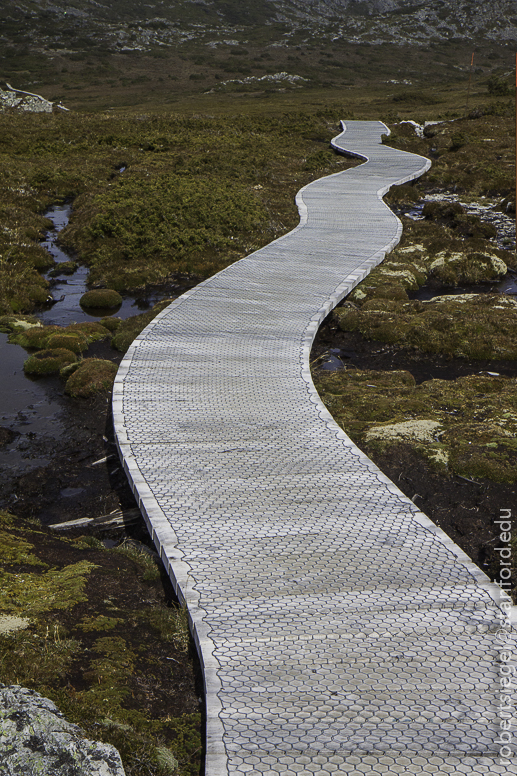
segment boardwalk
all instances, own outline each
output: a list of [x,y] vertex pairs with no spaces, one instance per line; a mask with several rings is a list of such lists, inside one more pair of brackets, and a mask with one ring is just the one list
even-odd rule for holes
[[391,185],[418,177],[430,165],[425,159],[380,145],[384,125],[378,122],[350,122],[334,144],[368,158],[368,163],[312,183],[298,194],[301,225],[284,237],[231,266],[177,299],[149,325],[129,350],[118,372],[114,395],[115,425],[121,456],[148,525],[180,597],[188,606],[205,676],[207,713],[206,775],[288,776],[320,774],[505,774],[517,771],[498,760],[496,605],[499,589],[366,458],[336,425],[320,401],[309,377],[309,352],[316,330],[327,313],[379,262],[400,237],[400,223],[379,198]]

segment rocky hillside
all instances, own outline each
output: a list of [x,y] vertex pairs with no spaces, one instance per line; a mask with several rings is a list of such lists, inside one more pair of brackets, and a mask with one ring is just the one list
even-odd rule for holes
[[486,89],[489,78],[503,79],[502,94],[513,88],[514,49],[517,38],[517,0],[491,0],[490,4],[471,0],[250,0],[178,0],[138,2],[131,0],[21,0],[0,5],[0,89],[5,81],[20,89],[41,94],[46,100],[76,108],[108,108],[146,104],[162,106],[188,95],[254,91],[264,93],[313,89],[336,91],[390,84],[427,89],[455,85],[468,77],[472,51],[476,51],[473,77]]
[[[480,3],[475,0],[320,0],[174,0],[166,3],[155,0],[145,3],[123,0],[96,2],[89,0],[20,0],[15,4],[6,4],[0,13],[6,25],[2,43],[6,45],[32,41],[32,47],[51,52],[54,47],[62,50],[70,44],[80,48],[103,43],[113,50],[144,49],[154,45],[168,46],[207,35],[222,42],[228,34],[248,33],[252,27],[285,25],[289,34],[303,28],[309,36],[326,31],[333,39],[342,38],[354,42],[399,42],[421,44],[459,39],[475,39],[481,37],[485,40],[512,41],[517,39],[517,0],[493,0],[489,3]],[[281,30],[271,30],[274,39]],[[24,29],[17,25],[23,20]]]

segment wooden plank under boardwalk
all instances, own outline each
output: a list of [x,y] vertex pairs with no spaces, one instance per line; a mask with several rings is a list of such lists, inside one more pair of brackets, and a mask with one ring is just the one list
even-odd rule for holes
[[416,178],[430,166],[428,160],[381,145],[383,123],[350,121],[334,144],[368,158],[368,163],[309,184],[298,195],[301,225],[287,235],[233,265],[183,295],[158,316],[134,342],[120,368],[113,393],[116,433],[123,462],[152,534],[180,596],[187,603],[205,674],[207,710],[206,775],[321,774],[504,774],[517,772],[498,758],[497,606],[506,596],[362,454],[333,421],[314,390],[309,371],[309,350],[320,321],[384,256],[400,237],[401,224],[379,197],[393,184]]

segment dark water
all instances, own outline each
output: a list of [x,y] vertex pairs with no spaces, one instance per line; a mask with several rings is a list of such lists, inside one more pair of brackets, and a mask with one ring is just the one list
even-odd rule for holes
[[495,283],[471,284],[464,284],[461,286],[436,288],[436,287],[425,285],[416,291],[408,291],[409,298],[424,301],[428,301],[440,296],[452,296],[466,294],[471,294],[494,293],[510,295],[517,295],[517,278],[509,273],[503,280]]
[[17,434],[13,442],[0,450],[0,465],[3,470],[16,470],[21,472],[34,467],[45,465],[48,461],[41,447],[34,455],[31,451],[34,437],[56,440],[64,433],[64,427],[60,419],[60,406],[45,380],[33,380],[26,377],[23,371],[23,364],[28,355],[23,348],[7,343],[8,335],[0,332],[0,360],[2,376],[0,394],[0,426],[7,427]]
[[[28,378],[23,371],[23,365],[28,356],[25,349],[17,345],[8,343],[8,335],[0,332],[0,427],[7,428],[16,434],[14,440],[0,448],[0,471],[22,473],[33,468],[46,465],[49,461],[45,453],[49,454],[55,443],[65,432],[65,427],[61,419],[61,397],[54,378]],[[126,297],[120,307],[86,312],[79,304],[80,297],[88,290],[86,286],[88,271],[86,267],[79,267],[73,275],[51,278],[51,296],[58,301],[37,315],[44,325],[55,324],[65,326],[75,322],[94,321],[108,315],[127,318],[149,308],[163,297],[163,293],[152,294],[145,298]],[[44,215],[52,221],[54,226],[47,234],[43,244],[58,264],[74,260],[56,242],[60,231],[67,225],[72,211],[71,204],[53,205]]]

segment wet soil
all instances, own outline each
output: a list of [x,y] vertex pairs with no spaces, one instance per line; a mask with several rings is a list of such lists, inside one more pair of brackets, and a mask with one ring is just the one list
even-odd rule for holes
[[[25,432],[24,424],[30,421],[22,414],[0,429],[0,470],[2,478],[0,489],[0,507],[21,517],[36,518],[44,524],[58,523],[82,517],[96,517],[120,508],[132,509],[136,504],[119,461],[112,429],[110,396],[103,392],[89,399],[72,399],[63,395],[63,382],[56,376],[48,376],[37,381],[51,400],[54,408],[53,423]],[[118,364],[123,356],[103,342],[92,343],[85,356],[90,357],[107,358]],[[109,460],[95,466],[90,465],[106,456]]]
[[[476,482],[457,476],[448,477],[433,470],[409,445],[391,446],[384,454],[368,454],[383,472],[486,573],[494,580],[499,570],[499,558],[494,551],[500,531],[494,523],[502,509],[511,509],[517,502],[517,484],[501,484],[486,480]],[[511,377],[517,377],[517,361],[477,361],[427,354],[397,346],[367,340],[358,332],[342,332],[333,321],[331,314],[320,328],[312,348],[311,357],[313,369],[324,370],[339,368],[385,370],[408,370],[418,383],[433,379],[453,380],[458,377],[485,372],[497,373]]]
[[[517,377],[517,362],[510,360],[471,360],[460,358],[454,358],[439,354],[431,355],[415,350],[408,349],[401,346],[366,340],[362,335],[356,332],[342,332],[332,320],[332,314],[324,322],[320,328],[313,345],[311,353],[311,362],[315,367],[317,360],[322,361],[318,368],[336,369],[343,366],[361,369],[386,370],[407,370],[412,374],[418,384],[431,379],[451,379],[487,371],[511,377]],[[327,368],[325,363],[327,359],[325,353],[331,357],[331,361]]]

